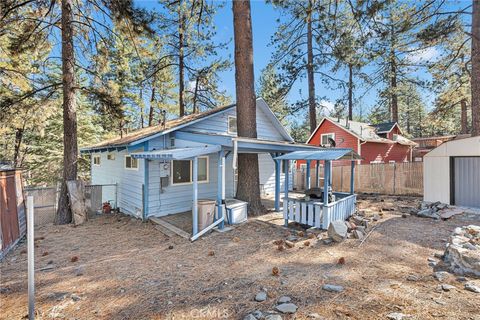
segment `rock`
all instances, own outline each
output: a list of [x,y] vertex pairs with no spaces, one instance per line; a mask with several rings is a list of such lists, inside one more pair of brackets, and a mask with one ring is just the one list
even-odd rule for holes
[[437,265],[437,262],[429,262],[428,265],[429,266],[433,268],[434,267]]
[[256,310],[251,313],[256,319],[260,319],[263,318],[263,314],[260,310]]
[[81,299],[78,295],[74,294],[71,294],[71,299],[76,302],[77,301],[81,300]]
[[433,258],[427,258],[427,261],[430,262],[437,262],[437,260]]
[[296,312],[298,308],[295,304],[291,303],[282,303],[284,304],[280,304],[275,307],[276,310],[282,313],[289,314],[294,313]]
[[434,253],[434,257],[438,259],[443,260],[444,258],[444,254],[442,253]]
[[381,219],[380,215],[376,214],[374,214],[372,218],[373,221],[377,221]]
[[437,271],[436,273],[435,271],[433,275],[435,279],[441,282],[445,280],[445,279],[449,277],[450,274],[448,272],[442,271]]
[[418,276],[414,275],[411,275],[407,276],[406,280],[409,281],[417,281],[419,280]]
[[286,240],[292,242],[294,242],[298,240],[298,237],[293,235],[289,235],[291,236],[288,236]]
[[282,320],[282,317],[278,314],[269,314],[271,315],[267,315],[265,318],[265,320]]
[[338,285],[326,284],[322,286],[322,289],[329,292],[340,292],[344,291],[344,287]]
[[278,300],[278,302],[279,304],[286,303],[290,302],[291,300],[292,299],[288,296],[281,296]]
[[351,220],[352,220],[354,224],[358,226],[358,225],[362,225],[363,224],[364,218],[363,218],[359,216],[352,216]]
[[427,209],[422,210],[418,212],[417,211],[417,216],[423,217],[430,218],[437,220],[440,219],[439,215],[434,212],[431,208],[427,208]]
[[387,315],[387,319],[394,320],[401,320],[407,317],[408,316],[402,313],[396,312],[388,314]]
[[266,300],[267,298],[267,293],[262,291],[262,292],[257,293],[257,295],[255,297],[255,301],[260,302],[262,302]]
[[465,288],[468,292],[469,291],[476,293],[480,293],[480,286],[478,286],[471,282],[469,282],[465,284]]
[[245,320],[257,320],[257,319],[254,315],[250,314],[248,314],[242,319]]
[[353,230],[352,234],[353,236],[353,238],[358,239],[363,239],[364,237],[363,231],[362,233],[360,230]]
[[84,275],[84,266],[79,266],[75,268],[74,271],[75,276],[80,276]]
[[331,222],[329,226],[328,227],[328,234],[331,239],[336,242],[340,242],[344,240],[347,236],[348,229],[344,221],[340,220],[336,220],[336,221]]
[[441,287],[443,291],[448,291],[446,292],[456,289],[456,287],[452,285],[446,284],[442,284]]
[[286,239],[285,244],[288,248],[292,248],[296,245],[294,243],[288,240],[287,241]]
[[328,245],[332,243],[334,241],[330,238],[325,238],[327,239],[323,239],[323,243],[326,245]]
[[317,313],[310,313],[309,315],[308,313],[308,318],[315,319],[325,319],[325,318],[321,316]]
[[467,280],[467,278],[466,277],[460,276],[461,277],[457,277],[456,280],[458,282],[466,282]]
[[461,227],[456,228],[451,236],[450,236],[444,256],[444,261],[450,271],[459,275],[480,277],[480,226],[472,225]]

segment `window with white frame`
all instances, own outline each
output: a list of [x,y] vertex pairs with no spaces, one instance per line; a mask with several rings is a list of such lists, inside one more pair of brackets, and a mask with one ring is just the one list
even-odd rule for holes
[[98,166],[100,166],[101,160],[99,159],[101,159],[100,155],[94,155],[93,158],[93,165]]
[[138,159],[132,157],[128,155],[126,156],[125,157],[125,169],[132,170],[138,170]]
[[115,160],[115,154],[111,153],[109,154],[107,154],[107,160]]
[[321,134],[321,145],[324,146],[331,146],[329,139],[330,138],[335,141],[335,134],[333,133],[324,133],[326,134]]
[[[171,168],[172,185],[185,184],[189,184],[193,182],[193,160],[173,160]],[[208,156],[204,157],[198,157],[198,167],[197,182],[208,182],[208,166],[209,160]]]
[[237,132],[237,118],[234,116],[228,116],[228,125],[227,132],[230,134],[236,134]]

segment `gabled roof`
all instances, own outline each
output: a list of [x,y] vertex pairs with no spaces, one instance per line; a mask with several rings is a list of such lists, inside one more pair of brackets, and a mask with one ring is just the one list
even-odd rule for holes
[[[324,117],[315,130],[309,138],[307,143],[311,140],[318,130],[324,121],[328,121],[333,124],[348,132],[357,138],[362,141],[380,143],[398,143],[404,145],[408,145],[415,146],[416,143],[400,135],[397,135],[397,140],[392,140],[380,137],[377,133],[377,129],[373,126],[366,123],[348,120],[343,118],[340,119],[331,117]],[[394,125],[398,125],[395,122]]]
[[[201,113],[191,114],[172,120],[166,121],[165,125],[156,125],[136,130],[121,137],[116,137],[111,139],[105,140],[101,142],[81,149],[81,151],[95,150],[99,149],[125,147],[129,145],[136,144],[173,131],[180,129],[197,122],[236,107],[236,104],[232,104],[226,106],[218,107]],[[276,117],[262,98],[256,99],[257,107],[260,107],[280,131],[286,140],[294,141]]]
[[391,131],[396,125],[398,126],[397,122],[385,122],[383,123],[373,124],[369,125],[377,129],[377,133],[387,133]]

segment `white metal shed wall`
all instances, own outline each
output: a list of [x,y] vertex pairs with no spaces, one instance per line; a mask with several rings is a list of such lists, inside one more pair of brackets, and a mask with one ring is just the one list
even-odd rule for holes
[[458,140],[454,140],[444,143],[427,154],[424,158],[424,201],[439,201],[445,203],[450,203],[450,190],[451,186],[450,173],[450,157],[473,156],[480,156],[480,137],[474,137]]

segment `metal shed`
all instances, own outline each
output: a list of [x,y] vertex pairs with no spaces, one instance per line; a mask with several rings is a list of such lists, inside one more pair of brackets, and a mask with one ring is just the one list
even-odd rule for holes
[[437,201],[454,205],[480,208],[480,137],[472,137],[459,140],[454,140],[446,142],[431,151],[424,156],[424,200],[433,202]]

